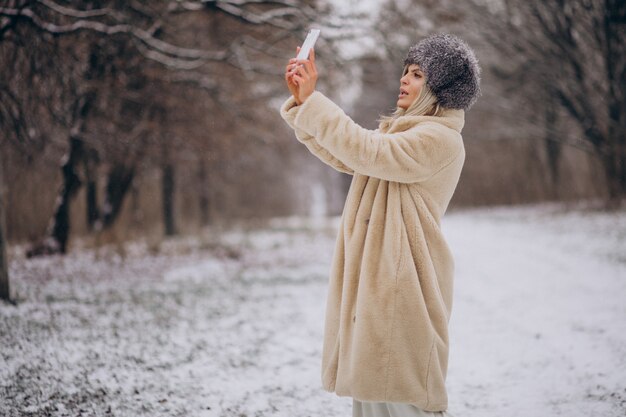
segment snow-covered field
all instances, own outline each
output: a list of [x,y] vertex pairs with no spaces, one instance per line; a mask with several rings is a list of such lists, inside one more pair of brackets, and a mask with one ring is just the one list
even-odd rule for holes
[[[321,390],[319,372],[327,277],[339,218],[324,222],[301,219],[277,219],[261,229],[237,228],[211,239],[207,235],[166,241],[155,255],[139,243],[129,246],[125,261],[111,253],[80,250],[67,256],[26,260],[14,255],[10,270],[19,305],[0,304],[0,416],[229,416],[350,417],[352,401]],[[451,415],[458,417],[626,416],[626,213],[605,213],[551,204],[452,211],[445,215],[442,226],[456,258],[455,302],[451,321],[451,352],[448,382]]]

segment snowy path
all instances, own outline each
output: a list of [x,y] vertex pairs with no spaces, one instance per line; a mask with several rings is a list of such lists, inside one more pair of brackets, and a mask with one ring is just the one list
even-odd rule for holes
[[[21,301],[17,308],[0,304],[0,415],[59,416],[231,416],[338,417],[351,415],[351,400],[321,391],[319,372],[327,278],[338,219],[333,219],[330,228],[306,228],[284,225],[251,233],[233,232],[224,236],[224,242],[241,254],[232,259],[205,249],[192,239],[173,241],[160,256],[137,255],[123,263],[96,259],[87,250],[62,258],[15,261],[11,270]],[[626,215],[561,211],[559,204],[532,207],[466,210],[448,213],[442,225],[456,260],[455,302],[451,323],[451,354],[448,381],[451,414],[455,417],[624,416],[626,407]]]
[[599,214],[561,213],[556,206],[545,205],[540,209],[503,209],[456,213],[447,217],[444,230],[456,256],[455,304],[451,321],[452,347],[449,377],[451,408],[459,416],[626,416],[626,213],[616,216]]

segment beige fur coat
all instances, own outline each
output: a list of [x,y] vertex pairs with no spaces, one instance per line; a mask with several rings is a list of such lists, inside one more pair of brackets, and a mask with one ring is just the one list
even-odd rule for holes
[[446,377],[448,361],[448,325],[452,304],[454,260],[440,228],[440,221],[456,188],[465,158],[465,150],[460,132],[464,124],[464,110],[445,110],[443,116],[406,116],[398,118],[385,133],[361,128],[333,102],[317,90],[299,107],[291,96],[281,107],[281,115],[295,131],[297,137],[314,155],[333,168],[353,176],[343,211],[331,268],[327,302],[322,364],[322,382],[325,390],[364,401],[406,402],[428,411],[442,411],[447,408]]

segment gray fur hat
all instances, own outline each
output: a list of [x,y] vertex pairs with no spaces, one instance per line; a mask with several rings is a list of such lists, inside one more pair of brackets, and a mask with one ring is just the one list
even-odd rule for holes
[[475,102],[481,94],[480,87],[480,75],[481,71],[474,53],[467,43],[454,35],[446,34],[435,34],[424,39],[410,48],[404,62],[405,66],[417,63],[426,76],[426,83],[437,98],[441,107],[468,110]]

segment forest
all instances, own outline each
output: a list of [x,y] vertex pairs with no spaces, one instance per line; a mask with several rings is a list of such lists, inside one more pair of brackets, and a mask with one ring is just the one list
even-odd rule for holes
[[[66,251],[70,236],[97,235],[106,240],[124,240],[134,234],[171,235],[229,219],[309,213],[316,183],[325,190],[325,211],[338,214],[347,182],[313,165],[282,126],[275,107],[287,93],[280,75],[283,65],[312,24],[325,29],[317,51],[323,66],[322,87],[349,109],[356,121],[373,128],[378,117],[391,109],[403,55],[408,46],[431,31],[451,31],[466,37],[478,52],[483,71],[483,96],[467,120],[465,137],[468,159],[453,207],[599,197],[615,208],[626,193],[624,98],[624,5],[618,1],[525,2],[499,1],[470,2],[390,1],[372,6],[356,2],[274,1],[231,1],[92,2],[4,1],[0,13],[2,174],[5,227],[3,241],[32,242],[32,253]],[[105,236],[116,224],[120,230],[114,237]]]

